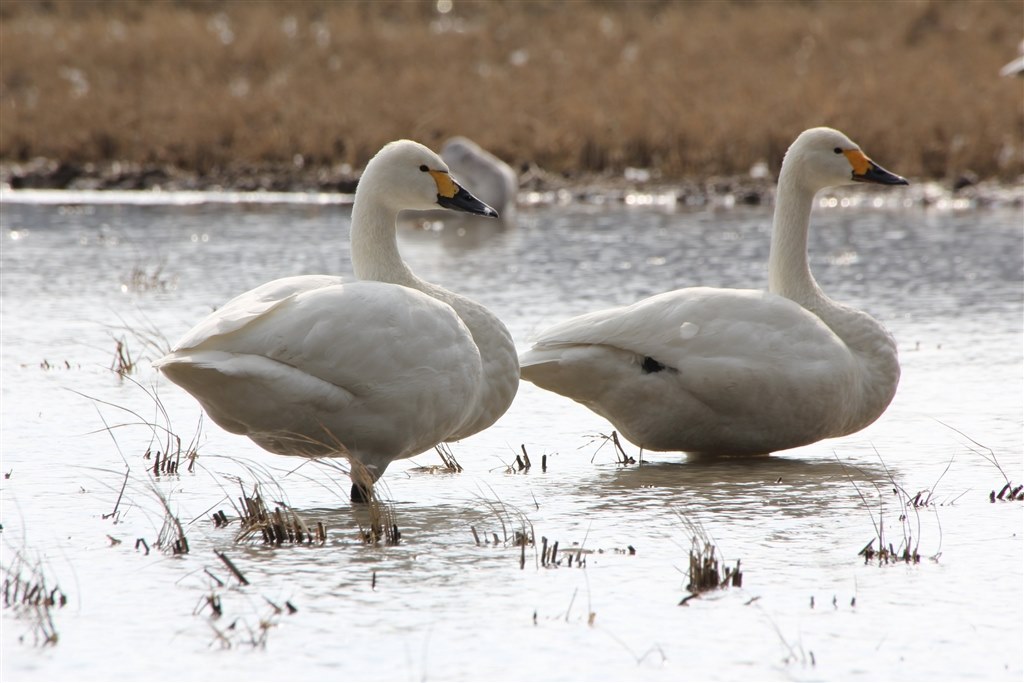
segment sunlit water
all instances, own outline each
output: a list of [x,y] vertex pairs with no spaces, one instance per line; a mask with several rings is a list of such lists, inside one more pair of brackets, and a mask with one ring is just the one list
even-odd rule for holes
[[[343,680],[1017,679],[1022,678],[1022,503],[988,501],[1006,480],[1022,483],[1022,217],[1019,209],[956,212],[857,207],[816,210],[810,248],[813,271],[826,292],[881,319],[899,341],[903,375],[894,403],[874,425],[857,434],[759,459],[734,462],[690,461],[676,453],[644,453],[642,464],[622,465],[598,435],[611,433],[608,423],[568,400],[524,384],[510,411],[490,429],[452,447],[463,474],[429,474],[413,468],[441,464],[433,452],[390,466],[380,492],[393,503],[401,543],[368,547],[358,537],[367,516],[347,503],[348,478],[330,467],[269,454],[207,422],[201,428],[196,472],[153,478],[144,458],[155,422],[192,441],[201,415],[196,402],[147,366],[157,352],[145,340],[173,341],[210,310],[245,289],[286,274],[349,273],[348,207],[318,204],[246,205],[180,202],[180,206],[5,204],[2,211],[2,531],[5,578],[39,579],[67,596],[67,606],[50,610],[56,645],[41,646],[39,622],[23,609],[3,610],[3,680]],[[512,227],[495,223],[400,231],[402,253],[420,275],[480,300],[505,320],[522,349],[540,328],[568,316],[688,285],[764,287],[770,220],[769,208],[683,211],[605,206],[523,208]],[[309,522],[327,525],[325,545],[269,547],[235,543],[237,496],[260,481],[266,500],[288,502]],[[712,538],[725,564],[741,563],[743,583],[683,604],[694,528]],[[858,555],[882,522],[884,538],[899,548],[908,534],[921,563],[882,565]],[[542,539],[586,548],[585,566],[541,567]],[[190,553],[175,556],[155,547],[166,518],[161,495],[186,532]],[[119,339],[139,366],[128,382],[110,371]],[[913,495],[922,490],[929,505],[905,507],[892,482]],[[534,464],[527,473],[509,470],[523,446]],[[250,583],[242,586],[214,551],[226,553]],[[523,552],[511,538],[524,528],[537,540]],[[211,515],[220,509],[234,521],[217,529]],[[168,417],[162,417],[148,392],[157,392]],[[218,600],[223,615],[216,619],[207,598]]]

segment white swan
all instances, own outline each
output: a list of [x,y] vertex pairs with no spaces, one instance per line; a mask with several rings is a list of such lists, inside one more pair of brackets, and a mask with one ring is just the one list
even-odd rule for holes
[[547,329],[520,359],[522,378],[574,399],[610,421],[629,440],[645,449],[711,455],[764,454],[854,432],[873,422],[892,401],[900,374],[895,342],[869,315],[830,300],[821,290],[810,273],[807,257],[807,236],[813,197],[822,188],[855,182],[907,185],[907,181],[877,166],[844,134],[826,127],[804,131],[786,152],[779,178],[769,262],[769,292],[697,287],[666,292],[627,306],[576,317]]
[[419,143],[405,140],[389,143],[368,163],[357,187],[352,213],[351,241],[353,269],[358,281],[344,284],[339,276],[309,275],[277,279],[236,297],[196,325],[155,367],[198,399],[213,420],[229,432],[245,435],[270,452],[287,455],[348,457],[352,462],[352,500],[366,500],[372,485],[392,460],[414,456],[442,442],[464,438],[491,425],[510,405],[518,387],[519,375],[515,346],[504,324],[482,305],[415,277],[398,252],[395,228],[398,211],[438,206],[491,217],[497,214],[457,184],[441,158]]

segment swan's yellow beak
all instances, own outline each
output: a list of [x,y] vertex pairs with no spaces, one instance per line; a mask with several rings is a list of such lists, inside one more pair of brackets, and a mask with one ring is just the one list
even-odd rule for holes
[[428,171],[435,181],[438,189],[438,193],[439,197],[444,197],[451,198],[455,196],[460,188],[448,173],[442,171],[432,170]]
[[908,181],[904,178],[888,171],[874,162],[858,149],[843,150],[844,155],[852,167],[852,180],[860,182],[866,182],[891,185],[909,185]]
[[491,217],[498,217],[497,211],[478,199],[455,181],[448,172],[434,170],[429,171],[437,186],[437,202],[441,207],[473,214]]

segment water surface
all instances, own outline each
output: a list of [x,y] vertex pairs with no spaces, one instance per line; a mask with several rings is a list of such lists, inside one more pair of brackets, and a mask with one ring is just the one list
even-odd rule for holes
[[[611,426],[573,402],[524,383],[511,409],[493,428],[452,446],[462,474],[425,473],[415,468],[441,464],[433,452],[391,466],[382,482],[402,535],[399,545],[366,546],[358,536],[367,519],[347,502],[348,479],[330,466],[271,455],[201,419],[196,401],[147,367],[159,347],[239,292],[279,276],[307,273],[349,273],[349,207],[312,201],[295,204],[204,203],[189,200],[174,205],[5,203],[2,212],[2,442],[3,562],[7,578],[20,553],[24,578],[42,573],[69,601],[51,612],[59,643],[42,648],[33,619],[15,609],[3,610],[3,680],[358,680],[1022,679],[1023,505],[988,500],[1005,483],[992,458],[1016,484],[1024,480],[1022,425],[1022,237],[1020,209],[946,211],[863,206],[816,209],[810,247],[814,275],[831,296],[874,314],[898,339],[904,375],[891,409],[863,432],[759,459],[705,462],[670,453],[644,453],[642,464],[621,465],[602,436]],[[464,223],[401,229],[402,253],[419,275],[480,300],[505,320],[521,348],[543,327],[568,316],[689,285],[764,287],[770,208],[674,209],[572,205],[521,209],[514,225]],[[268,500],[281,500],[328,529],[325,545],[269,547],[234,543],[238,522],[218,529],[210,518],[259,481]],[[725,564],[742,563],[743,586],[711,593],[682,605],[694,528],[713,540]],[[196,472],[153,477],[143,456],[153,437],[144,422],[158,423],[190,441],[199,429]],[[908,535],[923,557],[918,564],[866,562],[857,552],[875,538],[880,519],[886,540],[899,547]],[[191,552],[173,556],[154,547],[167,516],[160,497],[185,528]],[[541,539],[586,548],[585,566],[541,567]],[[129,382],[110,372],[118,339],[139,364]],[[893,482],[911,495],[925,490],[929,505],[906,507]],[[511,542],[516,530],[531,531],[537,543],[523,552]],[[242,587],[214,551],[225,552],[250,582]],[[526,473],[509,468],[524,446],[534,466]]]

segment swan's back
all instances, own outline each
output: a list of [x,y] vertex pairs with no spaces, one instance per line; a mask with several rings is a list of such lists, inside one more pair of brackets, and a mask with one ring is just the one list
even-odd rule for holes
[[[682,450],[699,453],[721,453],[725,443],[729,454],[765,453],[767,443],[777,448],[799,446],[840,430],[845,386],[851,385],[856,362],[830,329],[789,299],[761,291],[706,288],[690,288],[657,295],[627,307],[579,316],[548,329],[520,359],[524,379],[583,403],[609,420],[631,441],[650,450]],[[805,424],[817,423],[816,437],[807,439]]]

